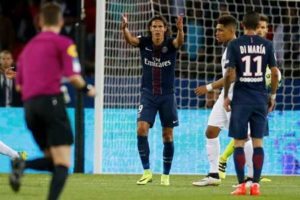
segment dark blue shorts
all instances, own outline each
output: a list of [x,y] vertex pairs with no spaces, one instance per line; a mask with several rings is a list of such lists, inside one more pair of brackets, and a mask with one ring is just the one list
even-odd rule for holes
[[249,135],[253,138],[263,138],[263,136],[267,136],[268,134],[267,109],[267,105],[232,105],[231,108],[232,108],[229,129],[229,136],[232,137],[236,139],[245,139],[248,137],[247,134],[248,122],[250,125],[251,135]]
[[149,123],[151,128],[153,126],[157,112],[159,112],[162,127],[170,127],[172,128],[179,125],[178,121],[177,106],[176,99],[174,94],[160,95],[153,95],[142,91],[140,103],[138,110],[138,116],[137,120],[140,121],[145,121]]

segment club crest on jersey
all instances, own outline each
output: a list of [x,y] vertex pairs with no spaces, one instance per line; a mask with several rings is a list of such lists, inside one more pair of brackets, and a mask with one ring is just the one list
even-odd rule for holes
[[77,50],[76,49],[76,45],[73,44],[71,45],[67,48],[67,54],[73,58],[77,58],[78,56]]
[[162,49],[162,53],[165,53],[169,50],[168,49],[165,45]]

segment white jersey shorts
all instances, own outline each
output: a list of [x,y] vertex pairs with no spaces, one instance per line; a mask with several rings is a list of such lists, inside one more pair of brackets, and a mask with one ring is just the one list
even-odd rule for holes
[[208,123],[209,126],[219,127],[221,129],[227,129],[228,131],[231,112],[226,112],[226,111],[223,106],[224,100],[224,98],[223,91],[219,96],[213,107],[211,112],[209,116]]

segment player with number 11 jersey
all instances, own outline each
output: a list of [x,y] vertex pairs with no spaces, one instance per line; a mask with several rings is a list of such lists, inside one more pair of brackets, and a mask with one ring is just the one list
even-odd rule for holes
[[[267,66],[276,66],[276,60],[273,47],[271,42],[257,35],[244,35],[233,41],[228,45],[227,56],[228,60],[226,66],[237,66],[236,71],[237,79],[235,83],[233,99],[232,100],[232,104],[241,104],[248,105],[267,104],[267,90],[265,84],[265,75]],[[234,57],[231,56],[234,54]],[[240,58],[242,59],[235,59]]]

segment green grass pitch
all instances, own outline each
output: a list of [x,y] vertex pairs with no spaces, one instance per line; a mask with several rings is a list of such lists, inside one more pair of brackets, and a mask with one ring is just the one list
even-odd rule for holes
[[[261,183],[261,189],[262,195],[257,197],[253,197],[249,195],[245,196],[231,196],[229,192],[233,191],[232,185],[236,183],[236,177],[230,176],[224,180],[220,186],[208,187],[195,187],[190,183],[204,176],[180,175],[170,175],[171,186],[160,186],[160,175],[154,175],[153,182],[143,186],[139,186],[135,184],[140,175],[94,175],[72,174],[69,178],[61,198],[61,200],[122,200],[211,200],[242,199],[277,200],[300,199],[300,176],[267,176],[273,181]],[[46,198],[50,176],[45,174],[27,174],[23,177],[21,190],[15,194],[10,188],[8,184],[8,174],[0,174],[0,199],[7,200],[38,200]]]

